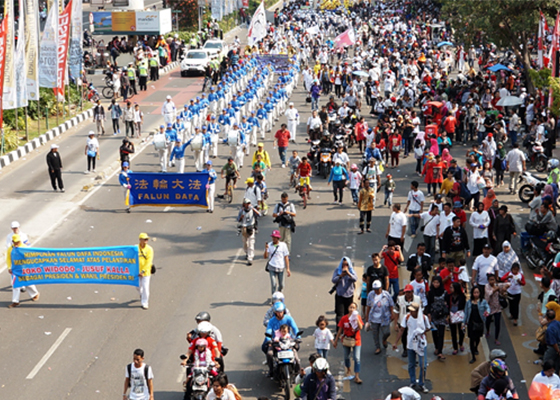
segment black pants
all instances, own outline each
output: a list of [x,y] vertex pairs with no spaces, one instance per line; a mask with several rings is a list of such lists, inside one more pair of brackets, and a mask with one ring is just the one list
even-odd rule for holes
[[88,167],[87,166],[88,171],[95,170],[96,166],[96,156],[92,156],[94,157],[88,155],[87,157],[87,161]]
[[139,79],[139,90],[142,91],[142,90],[146,91],[147,89],[147,76],[140,76]]
[[372,217],[372,212],[371,210],[369,211],[360,211],[360,223],[359,221],[361,231],[363,232],[364,230],[364,223],[365,219],[367,221],[366,225],[366,229],[370,229]]
[[417,160],[416,168],[416,172],[420,174],[422,171],[422,159],[417,159],[416,162]]
[[130,132],[130,137],[133,137],[134,135],[134,122],[132,121],[125,121],[125,133],[128,138],[129,134],[129,130]]
[[342,203],[343,199],[343,191],[345,184],[346,183],[342,180],[340,181],[333,181],[333,187],[334,201]]
[[120,130],[119,120],[118,118],[116,119],[112,119],[112,122],[113,130],[115,134],[119,132]]
[[322,83],[323,93],[327,95],[330,93],[331,87],[331,82],[329,81],[323,81]]
[[480,192],[475,193],[477,194],[472,194],[472,198],[474,207],[476,208],[478,203],[479,203],[480,199]]
[[64,187],[62,179],[61,170],[62,169],[55,169],[53,170],[49,170],[49,175],[51,180],[51,184],[54,190],[57,190],[57,181],[58,183],[58,188],[63,189]]
[[[450,324],[450,330],[452,339],[453,349],[457,351],[459,347],[463,347],[464,337],[464,332],[461,328],[461,323],[453,323],[455,324]],[[457,339],[457,332],[458,334],[458,342]]]
[[441,354],[443,349],[444,343],[445,334],[446,326],[444,325],[435,325],[437,329],[438,330],[432,331],[432,334],[434,346],[439,355],[440,354]]
[[403,340],[402,340],[403,354],[406,354],[407,352],[407,340],[408,328],[405,328],[403,332],[402,338]]
[[513,320],[518,320],[519,316],[519,306],[521,298],[521,294],[517,294],[511,295],[513,294],[508,294],[509,300],[509,306],[511,315]]
[[473,332],[469,332],[469,345],[472,359],[473,358],[475,358],[475,355],[478,350],[478,347],[480,343],[481,335],[478,333]]
[[130,86],[130,92],[131,96],[133,91],[135,96],[136,94],[137,96],[136,81],[137,80],[129,80]]
[[159,79],[159,71],[157,66],[155,67],[150,67],[150,80],[155,82],[156,81]]
[[476,238],[474,239],[473,240],[473,257],[475,257],[482,254],[482,250],[484,245],[487,244],[487,238]]
[[489,335],[490,331],[490,326],[493,321],[495,325],[495,340],[498,340],[500,331],[501,323],[501,312],[498,312],[487,317],[486,320],[486,330]]
[[348,309],[350,305],[351,305],[353,301],[353,297],[343,297],[336,294],[335,295],[335,307],[336,321],[337,325],[341,318],[348,313]]

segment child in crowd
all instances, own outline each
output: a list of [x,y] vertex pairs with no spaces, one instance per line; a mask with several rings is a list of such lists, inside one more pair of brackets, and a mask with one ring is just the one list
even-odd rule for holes
[[422,308],[424,309],[428,306],[427,297],[427,293],[429,289],[428,282],[424,279],[422,269],[417,267],[414,271],[414,275],[415,279],[410,283],[414,290],[413,294],[419,296],[422,302]]
[[289,327],[286,323],[280,326],[280,327],[276,332],[275,330],[275,335],[274,340],[277,342],[284,341],[292,338],[289,332]]
[[361,298],[361,302],[362,318],[365,319],[365,315],[367,303],[367,298],[368,294],[367,287],[367,274],[363,274],[362,277],[362,283]]
[[362,176],[358,169],[357,164],[352,164],[350,169],[349,178],[349,186],[351,193],[353,201],[353,205],[357,205],[358,201],[358,192],[359,192],[362,180]]
[[458,268],[458,280],[461,285],[462,288],[464,293],[469,293],[468,288],[468,283],[470,282],[470,278],[468,272],[465,259],[461,259],[460,264]]
[[335,345],[334,344],[334,337],[331,331],[327,328],[328,322],[324,315],[320,315],[315,323],[317,327],[313,335],[315,339],[315,347],[319,355],[324,358],[327,359],[329,349],[331,344]]
[[391,174],[387,174],[387,178],[383,183],[384,190],[385,192],[385,196],[384,205],[388,205],[388,207],[392,207],[393,201],[393,194],[396,188],[396,185],[393,179]]

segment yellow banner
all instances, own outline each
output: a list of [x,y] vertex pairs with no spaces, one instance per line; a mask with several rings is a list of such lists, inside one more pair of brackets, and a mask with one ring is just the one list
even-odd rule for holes
[[136,31],[136,12],[112,12],[112,30],[117,32],[120,31]]

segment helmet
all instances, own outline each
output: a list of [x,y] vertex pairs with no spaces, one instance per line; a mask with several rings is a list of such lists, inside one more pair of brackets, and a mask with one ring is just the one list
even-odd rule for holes
[[500,359],[505,360],[507,356],[507,355],[503,350],[499,349],[493,349],[490,353],[490,358],[491,360]]
[[208,333],[212,330],[212,326],[209,322],[205,321],[203,321],[198,324],[197,329],[199,333]]
[[295,396],[300,398],[302,393],[300,384],[298,384],[296,385],[295,386],[293,391]]
[[283,302],[279,301],[279,302],[274,303],[273,308],[274,308],[274,312],[284,312],[285,310],[285,306]]
[[279,301],[283,302],[285,297],[284,296],[282,292],[276,292],[272,295],[272,299],[273,303],[275,303]]
[[200,338],[196,340],[196,346],[202,346],[207,347],[208,345],[208,341],[206,339]]
[[557,168],[560,164],[560,161],[557,159],[553,158],[548,161],[548,168],[551,169]]
[[507,370],[507,366],[504,361],[499,359],[496,359],[491,361],[490,366],[490,372],[496,375],[504,375]]
[[210,322],[211,321],[211,317],[209,313],[205,311],[201,311],[203,312],[199,312],[196,316],[195,319],[197,322],[206,321]]
[[326,359],[319,357],[313,364],[313,369],[316,371],[326,371],[329,369],[329,365]]
[[549,230],[545,235],[546,240],[550,243],[555,241],[557,237],[556,233],[552,230]]

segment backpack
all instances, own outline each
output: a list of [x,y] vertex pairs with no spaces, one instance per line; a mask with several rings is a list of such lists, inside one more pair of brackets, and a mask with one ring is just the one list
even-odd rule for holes
[[469,203],[472,198],[472,196],[470,192],[467,187],[466,183],[465,183],[461,181],[460,184],[460,190],[459,197],[463,198],[464,200],[464,204],[465,204]]
[[444,299],[445,295],[445,291],[441,296],[435,297],[434,296],[434,301],[431,307],[431,309],[432,319],[437,321],[438,320],[444,319],[449,313],[449,309],[447,304]]
[[[145,364],[144,369],[144,376],[147,384],[148,380],[149,370],[149,366]],[[129,387],[131,386],[130,381],[131,375],[132,363],[131,363],[127,365],[127,369],[129,380]]]

